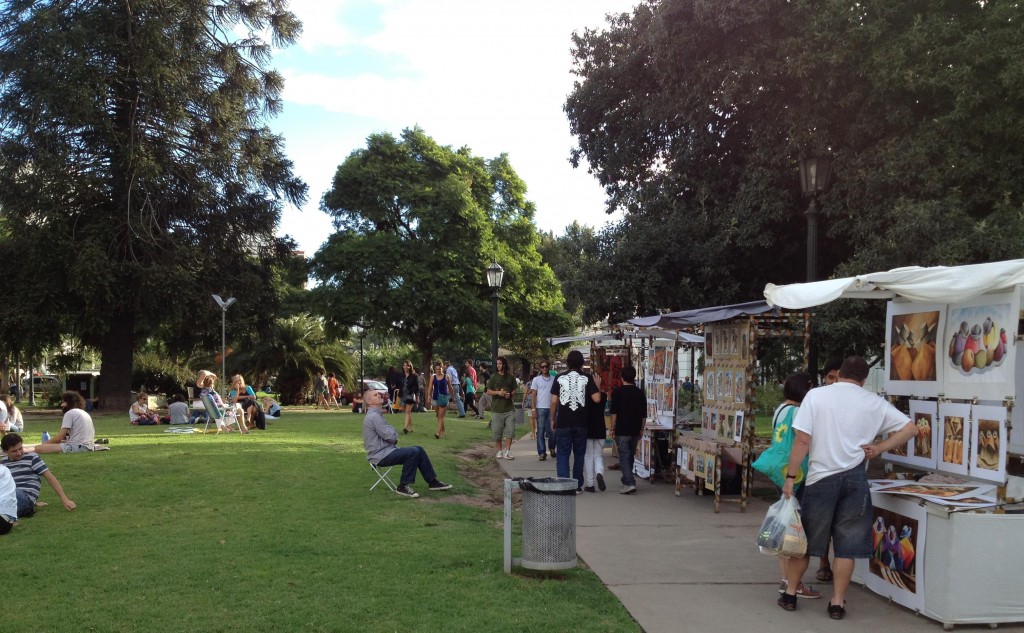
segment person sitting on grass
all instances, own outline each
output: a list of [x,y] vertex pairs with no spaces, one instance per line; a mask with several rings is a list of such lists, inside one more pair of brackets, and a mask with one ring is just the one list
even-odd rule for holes
[[274,399],[268,396],[262,397],[262,402],[264,406],[265,418],[274,420],[280,419],[282,412],[280,404]]
[[38,500],[41,488],[41,477],[45,478],[61,500],[68,512],[77,508],[75,502],[68,498],[64,492],[60,483],[37,454],[25,453],[21,436],[15,433],[9,433],[0,440],[0,447],[6,455],[0,462],[12,475],[16,485],[17,513],[19,518],[31,517],[35,512],[35,508],[48,505]]
[[363,395],[363,401],[367,409],[363,424],[363,438],[368,461],[377,466],[389,466],[402,464],[402,473],[399,486],[396,491],[398,495],[414,498],[420,496],[409,487],[415,480],[417,468],[428,483],[428,489],[432,491],[450,490],[452,486],[438,480],[426,451],[420,446],[397,448],[398,434],[396,429],[385,421],[382,413],[383,395],[376,390],[367,390]]
[[0,536],[9,533],[17,521],[17,503],[16,486],[12,474],[5,468],[0,468]]
[[67,391],[62,394],[60,406],[64,414],[62,420],[60,431],[49,439],[39,444],[25,446],[25,453],[73,453],[100,450],[108,450],[108,447],[97,446],[95,440],[95,430],[91,416],[84,410],[85,402],[80,393],[73,391]]
[[8,413],[6,420],[0,424],[0,431],[5,432],[22,432],[24,429],[24,421],[21,410],[14,404],[11,398],[8,394],[1,394],[0,400],[5,406]]
[[132,404],[129,410],[130,421],[132,425],[158,425],[160,422],[158,414],[149,410],[148,401],[148,395],[145,391],[140,391],[137,396],[136,402]]

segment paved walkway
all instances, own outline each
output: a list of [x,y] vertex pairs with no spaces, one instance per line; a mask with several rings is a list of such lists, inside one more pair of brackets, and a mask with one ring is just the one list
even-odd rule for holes
[[[740,631],[750,633],[795,633],[825,631],[897,631],[905,633],[942,631],[941,624],[888,601],[857,585],[848,592],[848,616],[839,622],[830,620],[825,612],[832,585],[814,582],[811,570],[805,580],[824,593],[820,600],[801,600],[796,612],[785,612],[776,605],[779,571],[776,559],[758,553],[753,541],[769,504],[754,498],[742,514],[738,504],[723,504],[720,514],[713,513],[713,497],[695,495],[692,488],[685,488],[677,498],[672,485],[661,482],[653,484],[640,480],[637,495],[619,495],[619,471],[607,470],[608,491],[577,496],[577,554],[616,595],[646,633],[659,633]],[[509,477],[545,477],[555,475],[555,462],[550,458],[538,462],[534,440],[524,438],[513,444],[514,461],[498,460]],[[1024,631],[1023,625],[1000,625],[1000,629]],[[981,630],[989,627],[961,625],[956,630]],[[615,463],[609,447],[605,449],[606,462]]]

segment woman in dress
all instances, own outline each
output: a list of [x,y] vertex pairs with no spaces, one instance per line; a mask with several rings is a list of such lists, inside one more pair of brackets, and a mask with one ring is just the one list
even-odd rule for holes
[[449,378],[444,371],[443,365],[439,362],[435,362],[434,367],[434,372],[430,377],[427,386],[427,392],[431,394],[431,403],[436,413],[438,424],[437,431],[434,438],[440,439],[444,437],[445,433],[444,421],[451,396],[454,392],[454,387]]
[[404,407],[405,417],[403,432],[407,434],[413,432],[412,421],[412,411],[417,402],[420,391],[419,386],[419,378],[413,368],[412,363],[408,360],[403,361],[403,369],[401,393],[400,392],[402,406]]

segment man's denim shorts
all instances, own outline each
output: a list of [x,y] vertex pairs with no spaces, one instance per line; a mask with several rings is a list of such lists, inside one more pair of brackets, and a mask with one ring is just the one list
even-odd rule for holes
[[835,557],[843,558],[869,558],[872,554],[872,544],[871,529],[873,510],[864,464],[862,463],[846,471],[829,476],[807,487],[803,494],[801,516],[808,541],[807,555],[813,557],[828,555],[830,537]]

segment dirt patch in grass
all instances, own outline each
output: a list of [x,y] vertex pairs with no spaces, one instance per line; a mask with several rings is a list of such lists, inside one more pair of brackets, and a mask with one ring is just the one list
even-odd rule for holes
[[[474,507],[491,509],[502,507],[504,502],[504,483],[505,475],[494,459],[491,444],[481,444],[467,449],[457,456],[457,469],[461,477],[473,483],[477,488],[476,494],[457,494],[445,499]],[[513,506],[518,507],[520,500],[518,495],[513,495]]]

